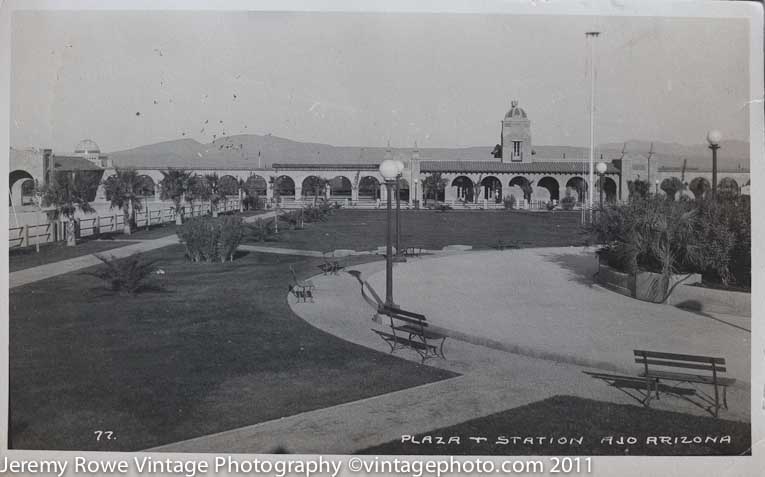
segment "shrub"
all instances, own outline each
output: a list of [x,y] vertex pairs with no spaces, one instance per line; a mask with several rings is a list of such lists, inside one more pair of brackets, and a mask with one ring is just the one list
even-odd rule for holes
[[565,195],[560,201],[561,208],[564,210],[573,210],[574,207],[576,202],[576,198],[571,195]]
[[551,211],[555,209],[555,205],[552,200],[551,200],[546,203],[546,207],[548,211]]
[[713,199],[672,201],[656,197],[645,199],[636,199],[625,205],[608,207],[598,213],[588,230],[596,240],[607,245],[602,251],[611,267],[633,274],[640,269],[662,273],[667,279],[674,273],[703,273],[705,277],[726,285],[733,280],[743,286],[750,285],[751,267],[750,211],[747,200],[736,201]]
[[136,294],[142,291],[159,288],[159,283],[156,279],[158,270],[155,265],[158,261],[146,261],[142,259],[140,255],[133,255],[123,259],[109,258],[96,254],[96,256],[104,265],[94,272],[87,272],[85,273],[99,278],[104,281],[111,290],[117,292],[125,292],[131,294]]
[[514,195],[508,195],[503,198],[503,200],[504,208],[510,210],[516,208],[516,199]]
[[274,228],[274,224],[272,220],[259,219],[254,222],[245,226],[245,238],[250,241],[264,242],[276,236]]
[[195,262],[224,262],[233,259],[234,253],[241,242],[244,235],[244,228],[241,218],[237,216],[226,216],[217,218],[205,217],[193,218],[182,225],[176,230],[180,240],[185,246],[187,258]]
[[436,208],[439,212],[445,212],[453,209],[450,205],[442,203],[439,203]]

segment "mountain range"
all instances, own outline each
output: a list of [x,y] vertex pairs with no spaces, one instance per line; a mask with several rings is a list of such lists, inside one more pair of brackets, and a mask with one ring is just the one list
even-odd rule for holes
[[[337,146],[318,143],[301,142],[270,135],[251,135],[227,136],[206,144],[190,139],[172,140],[109,153],[114,165],[119,167],[154,168],[176,167],[181,168],[254,168],[269,167],[275,163],[303,164],[332,163],[379,163],[384,159],[386,151],[384,147]],[[653,159],[663,166],[681,166],[685,159],[689,168],[707,168],[711,166],[711,153],[706,145],[683,145],[675,143],[653,142]],[[422,160],[444,160],[495,161],[491,153],[493,145],[459,148],[419,148],[419,155]],[[732,140],[722,142],[718,155],[718,164],[721,169],[749,169],[749,142]],[[585,147],[540,145],[533,147],[536,161],[561,161],[582,160],[589,157],[589,149]],[[596,157],[608,160],[621,158],[622,153],[647,157],[652,143],[645,141],[631,140],[624,144],[618,143],[602,144],[596,150]],[[392,156],[406,160],[411,157],[413,148],[391,148]]]

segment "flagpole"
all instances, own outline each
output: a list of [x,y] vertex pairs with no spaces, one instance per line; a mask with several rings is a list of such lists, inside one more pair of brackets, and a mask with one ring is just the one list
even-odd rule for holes
[[595,69],[594,46],[594,39],[598,37],[600,32],[594,31],[586,32],[586,37],[589,41],[590,65],[590,80],[591,84],[590,93],[590,139],[589,162],[588,201],[588,209],[589,221],[592,222],[592,211],[594,200],[594,146],[595,134],[594,130],[595,124]]

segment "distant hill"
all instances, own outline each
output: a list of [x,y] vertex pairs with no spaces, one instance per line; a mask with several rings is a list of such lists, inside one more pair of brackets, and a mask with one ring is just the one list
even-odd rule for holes
[[[270,135],[237,135],[218,139],[205,145],[192,139],[184,139],[162,142],[109,153],[114,165],[122,167],[181,167],[192,168],[215,167],[269,167],[274,163],[379,163],[384,159],[386,147],[334,146],[325,144],[300,142]],[[711,160],[711,153],[705,145],[688,146],[672,143],[654,142],[654,156],[662,166],[680,166],[686,157],[689,167],[708,167]],[[424,160],[448,160],[493,161],[491,154],[494,145],[463,148],[420,148],[420,157]],[[723,141],[718,157],[720,168],[749,167],[749,144],[742,141]],[[534,145],[536,160],[557,161],[583,160],[589,156],[589,150],[583,147]],[[595,153],[607,160],[620,158],[623,145],[614,143],[600,145]],[[651,142],[641,141],[627,141],[626,154],[647,156]],[[393,157],[405,159],[411,158],[412,148],[392,148]]]

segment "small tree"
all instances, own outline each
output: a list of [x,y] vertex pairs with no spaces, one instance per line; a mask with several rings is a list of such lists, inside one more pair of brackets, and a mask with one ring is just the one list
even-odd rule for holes
[[103,183],[107,200],[109,200],[111,208],[117,208],[123,211],[124,220],[123,232],[129,236],[135,226],[135,212],[142,209],[141,201],[144,191],[144,179],[139,175],[135,169],[124,169],[116,168],[115,174],[106,179]]
[[685,186],[679,178],[675,177],[671,177],[666,179],[661,183],[660,188],[664,191],[667,196],[667,200],[674,200],[677,193],[683,190]]
[[202,176],[198,176],[192,183],[192,197],[210,202],[212,216],[217,217],[219,213],[218,206],[221,201],[226,199],[226,195],[218,175],[214,173]]
[[520,186],[521,189],[525,200],[530,203],[533,192],[533,186],[532,188],[533,182],[526,180],[524,180]]
[[448,182],[447,179],[443,178],[441,173],[437,172],[431,174],[423,180],[422,185],[423,189],[425,193],[425,201],[427,206],[428,196],[432,194],[434,200],[438,200],[437,199],[438,194],[444,190]]
[[62,216],[67,219],[66,226],[66,237],[68,246],[76,246],[75,227],[75,215],[78,210],[84,213],[95,212],[88,199],[92,195],[92,191],[97,185],[79,175],[74,172],[61,172],[52,175],[51,182],[41,187],[40,193],[42,205],[46,207],[54,207],[52,214],[54,220],[58,220]]
[[182,169],[171,169],[167,171],[161,171],[163,178],[160,182],[161,186],[161,200],[173,200],[174,206],[176,224],[180,225],[183,221],[182,208],[182,203],[188,192],[190,192],[192,181],[191,173]]
[[326,187],[329,182],[328,180],[315,176],[309,176],[303,184],[309,188],[309,190],[314,192],[313,204],[314,208],[317,204],[319,195],[321,191],[325,191]]
[[628,185],[629,195],[630,200],[641,199],[647,198],[650,192],[650,184],[646,181],[638,179],[633,181],[628,181]]

